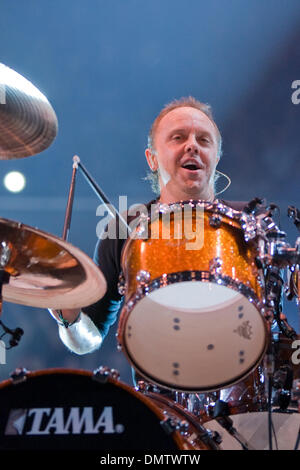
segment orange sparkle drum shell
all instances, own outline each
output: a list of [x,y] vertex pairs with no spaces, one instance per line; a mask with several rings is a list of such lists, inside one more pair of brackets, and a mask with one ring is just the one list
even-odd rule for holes
[[[194,243],[183,235],[182,239],[174,239],[174,213],[170,213],[170,239],[162,239],[163,227],[164,222],[159,218],[150,223],[149,230],[149,239],[128,239],[123,249],[121,262],[127,288],[125,296],[125,302],[138,290],[136,275],[139,271],[144,270],[151,273],[151,279],[156,279],[166,273],[201,270],[209,272],[211,260],[217,257],[222,258],[222,273],[252,288],[261,299],[261,289],[258,283],[258,274],[254,259],[256,255],[255,248],[244,241],[242,230],[238,222],[227,217],[223,216],[219,227],[214,227],[210,225],[211,212],[203,212],[203,243],[200,249],[187,249],[187,245]],[[196,220],[195,215],[193,211],[191,220],[194,233],[196,229]],[[156,239],[151,238],[151,233],[159,233],[160,238]]]
[[257,250],[255,242],[246,242],[239,218],[241,213],[225,207],[194,204],[185,211],[169,211],[137,226],[134,236],[127,240],[123,249],[121,262],[125,283],[125,301],[120,317],[118,331],[118,341],[129,361],[143,378],[160,386],[185,392],[197,392],[218,390],[238,381],[255,369],[265,352],[267,345],[268,328],[261,312],[263,293],[255,261]]

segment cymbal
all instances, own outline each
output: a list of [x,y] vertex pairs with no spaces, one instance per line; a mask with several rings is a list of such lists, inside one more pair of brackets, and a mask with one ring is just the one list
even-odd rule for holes
[[68,309],[85,307],[90,305],[102,298],[106,291],[106,280],[97,265],[84,253],[79,249],[58,237],[15,221],[0,218],[0,268],[9,274],[9,282],[3,284],[2,293],[3,300],[18,304],[35,307],[58,309]]
[[0,63],[0,159],[6,160],[26,157],[34,155],[46,149],[52,143],[56,136],[58,128],[58,124],[56,115],[52,107],[47,99],[32,83],[10,68]]

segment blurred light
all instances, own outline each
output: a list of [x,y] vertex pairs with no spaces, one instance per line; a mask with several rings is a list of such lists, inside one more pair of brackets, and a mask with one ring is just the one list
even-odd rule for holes
[[20,192],[25,188],[26,182],[25,176],[21,173],[17,171],[14,171],[7,173],[4,178],[4,185],[7,190],[11,192],[16,192],[14,193]]

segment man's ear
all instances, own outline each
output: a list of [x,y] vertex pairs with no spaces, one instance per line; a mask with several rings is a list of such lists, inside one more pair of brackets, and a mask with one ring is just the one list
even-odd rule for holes
[[145,151],[145,155],[149,166],[152,172],[156,171],[158,168],[158,163],[156,155],[154,153],[151,149],[147,148]]

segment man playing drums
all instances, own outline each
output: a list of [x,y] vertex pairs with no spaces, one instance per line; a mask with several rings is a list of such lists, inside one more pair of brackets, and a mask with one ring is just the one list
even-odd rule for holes
[[[191,97],[173,101],[164,107],[153,123],[148,138],[148,147],[145,152],[146,158],[151,171],[149,179],[159,195],[158,199],[149,203],[158,202],[164,204],[169,204],[181,201],[198,200],[215,201],[216,168],[222,152],[222,139],[218,128],[213,119],[210,106],[202,103]],[[60,338],[69,349],[78,354],[84,354],[95,350],[100,347],[111,325],[115,322],[121,303],[122,298],[118,291],[118,282],[121,269],[120,260],[124,240],[113,240],[106,238],[97,243],[95,259],[107,281],[107,291],[104,297],[94,305],[78,310],[64,310],[60,313],[52,311],[52,315],[58,321]],[[229,206],[239,211],[243,210],[245,203],[239,202],[224,202]]]

